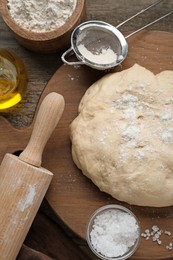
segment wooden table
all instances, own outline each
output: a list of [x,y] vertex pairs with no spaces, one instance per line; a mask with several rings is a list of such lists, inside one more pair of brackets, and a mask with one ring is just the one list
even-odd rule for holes
[[[25,64],[28,74],[29,81],[28,84],[27,92],[21,103],[12,108],[3,111],[0,115],[8,119],[13,126],[17,128],[21,128],[29,126],[32,121],[36,107],[38,101],[44,88],[49,80],[62,64],[60,56],[61,57],[62,52],[58,52],[55,54],[49,54],[43,55],[34,53],[25,49],[15,40],[0,16],[0,48],[4,48],[13,50],[21,57]],[[33,243],[34,239],[34,234],[37,238],[41,229],[38,223],[48,223],[48,229],[51,229],[50,226],[55,225],[54,230],[57,229],[56,239],[61,238],[65,245],[62,243],[57,244],[59,255],[54,256],[52,252],[44,252],[55,259],[95,259],[95,257],[88,251],[86,246],[73,235],[54,215],[45,201],[44,201],[41,207],[35,222],[30,232],[26,241],[27,247],[26,246],[22,248],[20,259],[30,259],[28,257],[30,253],[28,247],[32,247],[39,251],[39,238],[37,242]],[[135,0],[86,0],[86,20],[102,20],[115,26],[142,9],[146,6],[156,1],[153,0],[143,0],[139,1]],[[169,11],[173,10],[173,1],[169,0],[165,0],[160,4],[139,17],[133,20],[121,28],[121,31],[128,32],[133,31],[159,17]],[[172,21],[173,23],[173,17],[172,15],[155,24],[148,29],[173,32]],[[31,253],[38,255],[33,259],[52,259],[50,258],[45,258],[45,255],[37,254],[35,250]],[[81,252],[79,248],[84,249],[85,253]],[[38,228],[39,232],[37,234],[35,228]],[[55,246],[50,249],[55,251]],[[51,225],[50,219],[54,222]],[[45,241],[41,241],[43,246],[44,242]],[[79,247],[75,247],[77,243]],[[67,247],[68,250],[64,249]],[[88,256],[86,257],[86,252]]]
[[[0,17],[0,48],[8,48],[14,50],[23,60],[27,69],[29,79],[28,90],[22,102],[13,108],[9,109],[1,114],[8,118],[13,125],[18,128],[25,127],[31,123],[37,102],[46,84],[58,68],[62,65],[61,58],[61,51],[56,54],[44,55],[36,54],[26,50],[18,44]],[[143,0],[139,1],[135,0],[90,0],[86,0],[86,20],[102,20],[115,26],[140,10],[144,7],[154,2],[154,0]],[[159,17],[173,8],[173,2],[168,0],[153,9],[128,23],[122,27],[122,31],[132,31],[147,23]],[[173,32],[172,21],[172,16],[170,16],[150,27],[150,29],[157,30],[163,30]]]

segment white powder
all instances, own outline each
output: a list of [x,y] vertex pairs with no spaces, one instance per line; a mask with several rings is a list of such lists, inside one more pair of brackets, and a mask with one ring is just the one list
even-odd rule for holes
[[128,107],[128,108],[124,110],[124,113],[123,118],[126,119],[132,119],[133,120],[137,118],[136,111],[136,109],[132,107]]
[[161,135],[163,142],[169,143],[173,143],[173,128],[167,128],[169,129],[165,129],[162,133],[162,137]]
[[134,140],[139,133],[140,133],[141,127],[136,124],[130,124],[130,126],[129,124],[124,132],[122,132],[122,137],[125,141],[129,142],[128,141]]
[[112,128],[109,127],[105,127],[102,131],[98,138],[100,144],[105,145],[106,143],[106,138],[108,137],[110,129]]
[[18,206],[21,212],[22,210],[22,213],[26,209],[32,205],[33,201],[34,198],[36,194],[36,190],[35,186],[29,185],[29,190],[27,195],[25,195],[27,196],[21,199],[23,200],[19,201],[19,205]]
[[141,159],[143,158],[145,154],[144,151],[140,150],[135,153],[135,157],[140,160]]
[[117,59],[117,55],[112,49],[108,48],[103,48],[96,53],[93,53],[86,48],[83,44],[79,44],[78,47],[79,52],[88,60],[95,63],[100,64],[109,64],[115,62]]
[[121,256],[128,252],[130,248],[134,245],[138,237],[139,233],[138,226],[136,221],[134,217],[127,213],[123,212],[119,210],[110,209],[109,211],[104,212],[96,217],[94,223],[92,231],[90,232],[91,242],[96,251],[107,257],[114,257]]
[[72,14],[76,5],[76,0],[21,0],[8,0],[8,6],[11,16],[18,25],[27,30],[35,32],[48,32],[60,27],[65,24],[65,23],[69,18]]
[[114,100],[115,108],[125,110],[123,109],[135,108],[139,105],[139,101],[137,96],[130,94],[126,92],[125,92],[120,99],[119,99],[115,101]]
[[164,113],[166,114],[161,115],[161,120],[166,121],[171,120],[172,119],[172,115],[168,113]]

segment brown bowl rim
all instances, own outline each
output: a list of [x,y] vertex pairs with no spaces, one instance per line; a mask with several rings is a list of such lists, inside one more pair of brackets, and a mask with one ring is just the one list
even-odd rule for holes
[[76,0],[76,6],[72,14],[66,23],[60,27],[56,29],[49,32],[41,32],[39,33],[26,30],[18,25],[13,19],[10,14],[7,4],[7,0],[1,0],[0,9],[2,17],[5,22],[10,29],[17,35],[23,38],[28,40],[39,41],[51,40],[60,37],[69,31],[73,29],[74,25],[77,24],[77,23],[83,12],[85,4],[85,0]]

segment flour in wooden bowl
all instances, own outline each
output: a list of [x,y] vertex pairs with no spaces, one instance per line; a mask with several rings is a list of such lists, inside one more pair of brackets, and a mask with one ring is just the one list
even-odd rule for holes
[[40,0],[26,0],[28,1],[20,0],[8,0],[8,6],[11,16],[18,25],[27,30],[35,32],[47,32],[52,31],[60,27],[65,24],[65,23],[69,18],[72,14],[74,10],[76,4],[76,0]]
[[12,32],[17,41],[23,46],[28,49],[36,52],[43,53],[53,53],[66,48],[69,46],[71,34],[73,30],[81,21],[84,17],[85,13],[85,0],[37,0],[30,0],[26,1],[22,0],[2,0],[0,9],[2,17],[4,21]]

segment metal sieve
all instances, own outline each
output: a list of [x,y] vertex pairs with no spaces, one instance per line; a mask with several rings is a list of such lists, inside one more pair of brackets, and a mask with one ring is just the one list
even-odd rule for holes
[[[172,11],[162,16],[157,19],[133,32],[126,36],[125,36],[117,29],[132,19],[156,5],[157,5],[164,0],[160,0],[152,4],[146,8],[137,13],[115,27],[108,23],[101,21],[88,21],[81,24],[74,29],[71,35],[71,46],[68,50],[64,52],[61,58],[64,63],[70,65],[86,65],[99,70],[104,70],[113,68],[120,64],[126,57],[128,53],[128,44],[126,39],[138,32],[146,28],[169,15],[173,13]],[[74,54],[77,57],[78,61],[68,61],[67,59]]]

